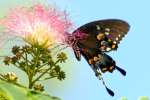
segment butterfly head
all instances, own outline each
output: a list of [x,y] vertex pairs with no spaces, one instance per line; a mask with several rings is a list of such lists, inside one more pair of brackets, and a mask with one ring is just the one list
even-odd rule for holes
[[72,34],[68,33],[66,33],[65,43],[70,46],[72,47],[76,42],[77,41],[76,37]]
[[66,43],[70,46],[72,47],[73,46],[80,40],[84,39],[84,38],[88,35],[80,31],[77,30],[71,34],[67,33],[66,34]]

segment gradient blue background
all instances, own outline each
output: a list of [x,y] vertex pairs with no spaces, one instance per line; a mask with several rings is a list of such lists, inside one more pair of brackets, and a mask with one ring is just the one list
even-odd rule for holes
[[[67,79],[61,82],[57,81],[53,82],[55,80],[45,82],[46,86],[46,92],[53,96],[59,97],[63,100],[120,100],[121,97],[124,96],[128,98],[128,100],[136,100],[140,96],[150,96],[150,66],[149,61],[150,63],[149,55],[150,47],[149,42],[150,44],[150,1],[148,0],[50,0],[44,1],[45,2],[56,5],[58,7],[63,10],[68,10],[70,17],[74,23],[76,28],[88,22],[101,19],[115,18],[122,19],[126,21],[131,25],[131,29],[120,44],[118,50],[113,52],[109,53],[115,60],[118,66],[127,70],[127,77],[123,77],[119,72],[115,71],[113,74],[107,73],[103,75],[107,85],[110,88],[115,92],[115,97],[110,97],[107,93],[104,87],[101,82],[95,76],[95,75],[83,57],[81,62],[78,62],[75,58],[71,49],[68,49],[69,57],[68,63],[71,65],[64,65],[67,70]],[[8,2],[1,1],[1,5],[8,5],[6,6],[1,6],[1,13],[6,11],[2,9],[7,9],[9,4],[13,2],[13,0],[11,2],[7,1]],[[21,82],[27,82],[23,76],[21,76],[25,73],[20,74],[19,70],[18,76],[21,77]],[[19,0],[14,0],[15,1],[19,3]],[[12,69],[15,71],[18,69]],[[23,1],[20,3],[24,4]]]
[[107,84],[115,93],[115,97],[110,97],[105,90],[104,86],[101,83],[94,75],[94,74],[87,63],[82,57],[82,62],[77,62],[73,54],[70,59],[76,63],[75,68],[76,66],[76,75],[75,84],[70,85],[71,87],[62,92],[54,92],[53,95],[56,95],[64,100],[120,100],[121,96],[126,96],[130,100],[136,100],[140,96],[150,96],[150,58],[149,60],[150,54],[150,27],[150,0],[49,0],[50,3],[55,4],[62,9],[66,9],[69,13],[76,26],[77,27],[91,21],[102,19],[113,18],[117,18],[122,19],[128,22],[131,26],[130,30],[123,40],[119,45],[119,49],[115,52],[111,52],[110,54],[116,61],[118,66],[119,66],[127,70],[127,76],[123,77],[120,73],[116,71],[112,74],[107,73],[103,76]]

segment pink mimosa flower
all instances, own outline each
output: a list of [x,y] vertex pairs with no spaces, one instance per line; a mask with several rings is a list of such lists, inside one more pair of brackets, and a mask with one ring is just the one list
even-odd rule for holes
[[11,10],[4,20],[0,21],[3,26],[7,29],[7,30],[6,34],[8,31],[11,35],[23,38],[25,41],[33,45],[36,43],[36,44],[41,45],[47,48],[48,48],[54,43],[61,42],[65,40],[65,33],[68,32],[68,31],[72,25],[70,21],[67,18],[66,20],[66,16],[65,12],[58,11],[58,10],[52,7],[46,7],[43,5],[37,4],[39,5],[33,5],[33,6],[29,8],[27,7],[18,7]]

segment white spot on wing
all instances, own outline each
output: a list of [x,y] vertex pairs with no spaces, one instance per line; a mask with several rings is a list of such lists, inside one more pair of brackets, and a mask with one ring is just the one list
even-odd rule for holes
[[105,31],[110,32],[110,29],[109,28],[105,28]]
[[106,51],[110,51],[112,49],[108,47],[107,49],[106,47]]
[[115,44],[118,42],[114,41],[112,42]]
[[121,37],[120,33],[118,36],[119,37]]
[[107,35],[111,34],[109,32],[105,32],[106,36]]
[[120,40],[118,39],[120,38],[116,37],[116,41]]
[[98,25],[96,25],[96,29],[99,30],[101,30],[101,27]]

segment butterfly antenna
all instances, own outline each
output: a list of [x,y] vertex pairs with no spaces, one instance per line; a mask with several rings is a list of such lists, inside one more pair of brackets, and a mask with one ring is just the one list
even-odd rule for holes
[[107,92],[108,92],[110,96],[114,96],[114,92],[106,86],[105,82],[101,74],[101,73],[97,76],[98,78],[98,79],[102,81],[102,83],[105,87]]
[[126,76],[126,71],[123,69],[117,66],[114,67],[124,76]]

